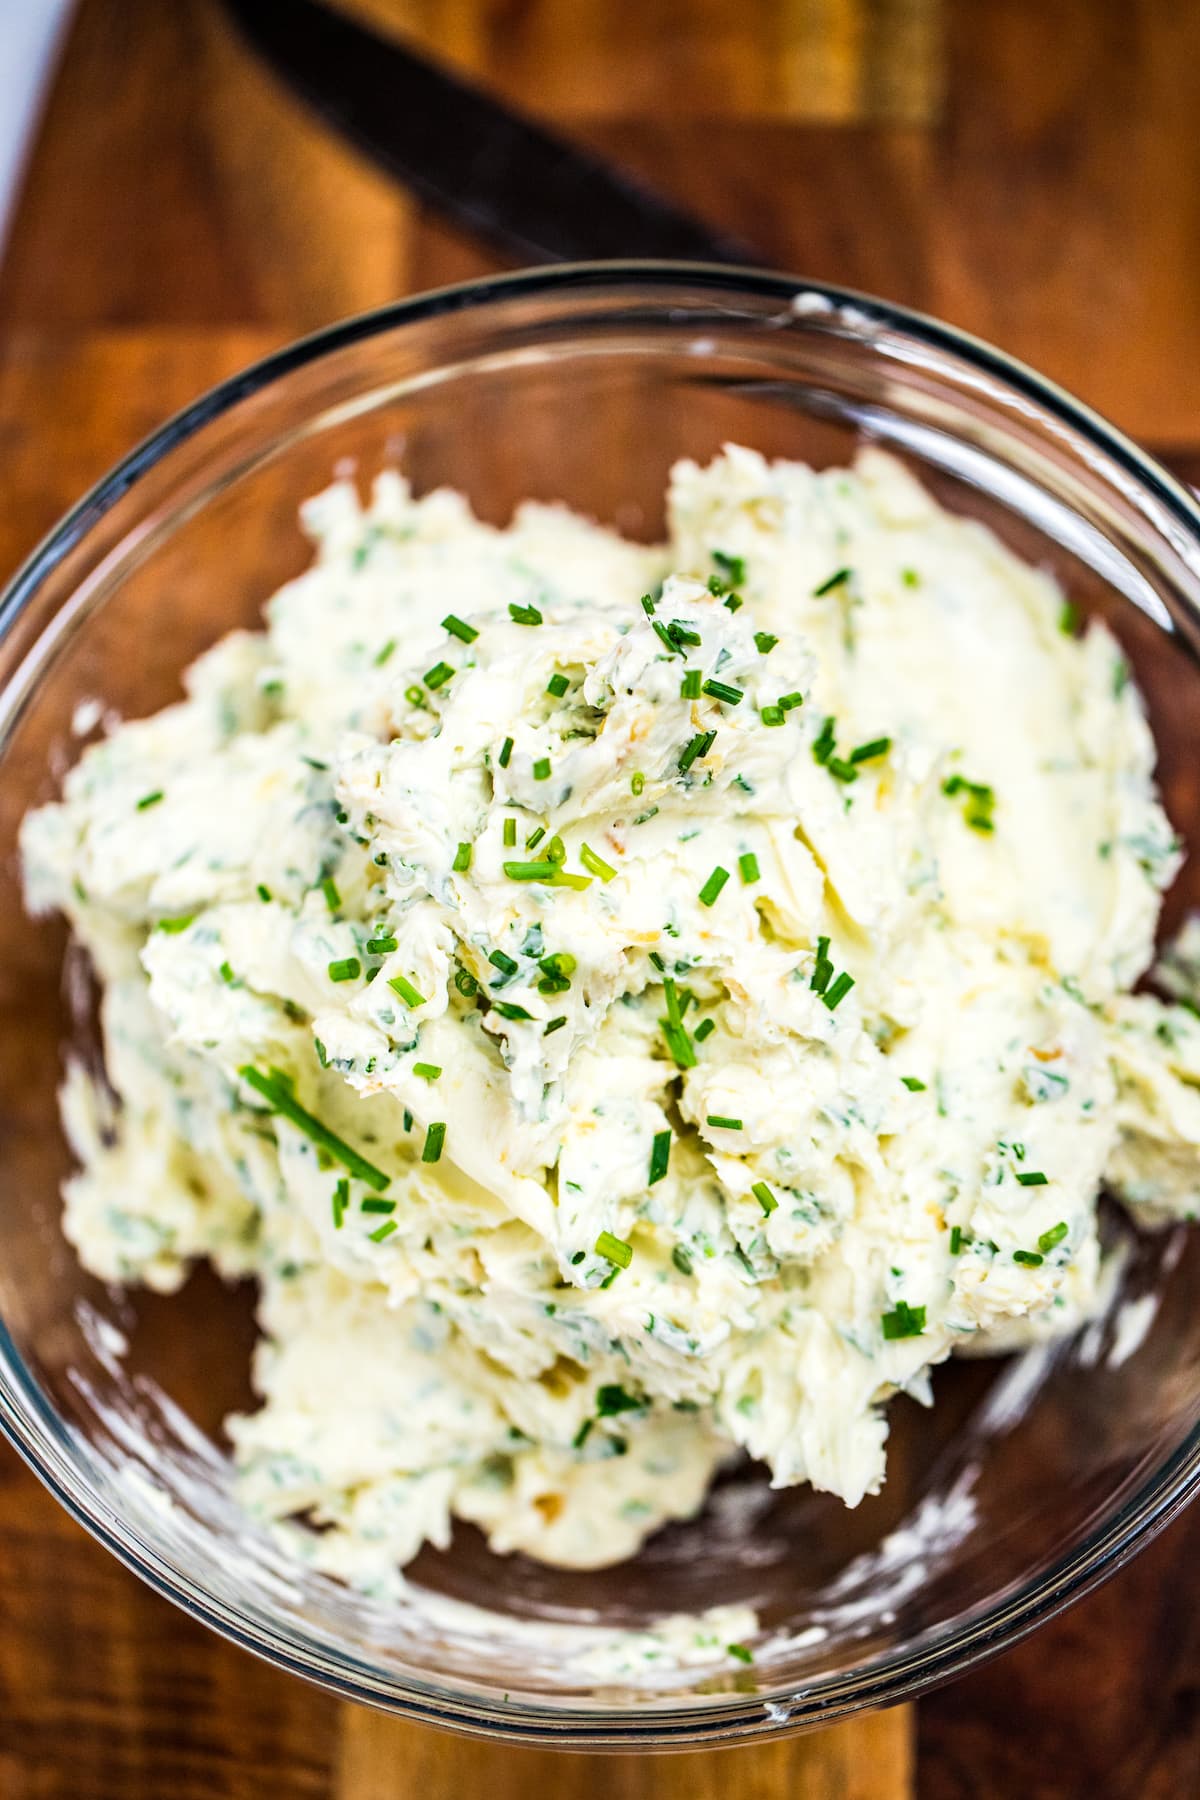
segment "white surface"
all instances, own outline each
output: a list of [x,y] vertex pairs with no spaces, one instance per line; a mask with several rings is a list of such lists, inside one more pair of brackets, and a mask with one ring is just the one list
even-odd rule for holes
[[34,129],[60,37],[72,7],[72,0],[0,0],[0,251],[2,255],[21,181],[29,142]]

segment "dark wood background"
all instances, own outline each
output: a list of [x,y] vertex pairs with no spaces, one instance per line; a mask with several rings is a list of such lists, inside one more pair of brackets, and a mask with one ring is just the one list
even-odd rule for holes
[[[356,10],[407,34],[642,171],[716,222],[753,238],[782,266],[907,301],[988,337],[1060,379],[1193,477],[1200,471],[1200,5],[1194,0],[356,0]],[[922,1703],[762,1750],[608,1761],[477,1747],[335,1702],[220,1642],[142,1587],[66,1518],[11,1453],[0,1451],[0,1800],[458,1800],[464,1796],[699,1800],[733,1791],[742,1800],[950,1800],[1171,1799],[1200,1793],[1200,1510],[1186,1516],[1104,1589],[1010,1654]],[[215,380],[295,334],[398,295],[486,271],[496,264],[320,132],[241,50],[210,0],[82,0],[49,105],[0,279],[0,574],[6,574],[72,499],[140,436]]]

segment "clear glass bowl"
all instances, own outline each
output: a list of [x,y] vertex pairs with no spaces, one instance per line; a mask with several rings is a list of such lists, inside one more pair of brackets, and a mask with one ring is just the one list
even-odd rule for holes
[[[957,1362],[936,1372],[934,1410],[894,1403],[887,1489],[852,1512],[806,1489],[772,1495],[760,1470],[729,1476],[699,1522],[660,1533],[633,1565],[586,1576],[493,1557],[468,1529],[412,1569],[420,1590],[493,1609],[383,1607],[293,1564],[241,1517],[230,1495],[219,1421],[247,1403],[253,1296],[198,1270],[179,1297],[111,1293],[84,1275],[59,1232],[59,1184],[69,1165],[54,1099],[65,1042],[92,1044],[86,972],[68,955],[61,926],[25,919],[13,844],[22,813],[50,795],[79,748],[77,707],[94,698],[130,717],[172,700],[183,665],[230,627],[254,624],[262,601],[306,560],[296,507],[340,470],[368,476],[397,459],[420,489],[450,482],[497,522],[524,496],[561,500],[637,536],[657,534],[667,470],[678,456],[710,457],[726,439],[827,465],[874,438],[908,458],[951,507],[982,517],[1024,554],[1055,569],[1080,606],[1106,616],[1125,645],[1152,708],[1168,810],[1193,852],[1167,905],[1166,930],[1200,897],[1199,675],[1200,514],[1185,490],[1113,430],[1043,380],[957,332],[876,301],[749,271],[651,264],[567,269],[460,287],[352,321],[286,350],[208,395],[138,449],[61,523],[0,600],[0,1181],[0,1419],[15,1445],[73,1514],[155,1587],[238,1642],[341,1693],[498,1738],[630,1747],[751,1738],[911,1695],[1009,1644],[1113,1570],[1184,1505],[1200,1480],[1200,1234],[1178,1230],[1133,1244],[1124,1292],[1159,1296],[1150,1329],[1132,1353],[1111,1319],[1068,1345],[1013,1362]],[[755,1606],[763,1624],[752,1669],[667,1671],[637,1690],[582,1671],[558,1636],[727,1603]]]

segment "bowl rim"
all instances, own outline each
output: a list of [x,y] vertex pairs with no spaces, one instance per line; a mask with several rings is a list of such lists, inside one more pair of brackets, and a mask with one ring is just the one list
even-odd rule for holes
[[[529,1699],[509,1707],[469,1691],[419,1679],[369,1678],[322,1645],[296,1646],[294,1632],[260,1624],[212,1597],[142,1544],[127,1524],[92,1494],[67,1454],[61,1422],[34,1379],[0,1317],[0,1431],[70,1516],[150,1587],[239,1647],[341,1696],[475,1736],[563,1748],[643,1750],[745,1741],[834,1721],[856,1711],[914,1697],[1011,1647],[1101,1583],[1150,1542],[1200,1491],[1200,1423],[1105,1522],[1089,1531],[1044,1572],[993,1603],[972,1623],[931,1630],[917,1645],[790,1693],[786,1688],[713,1696],[705,1703],[601,1709]],[[1125,434],[1053,381],[983,340],[925,314],[849,288],[759,268],[685,261],[613,260],[523,270],[440,287],[339,321],[273,351],[207,391],[147,436],[97,481],[42,539],[0,592],[0,646],[4,643],[49,574],[132,487],[170,452],[226,412],[310,364],[397,327],[502,303],[516,296],[658,291],[679,283],[700,298],[733,293],[788,305],[799,295],[812,296],[817,317],[847,311],[869,326],[897,331],[928,349],[952,355],[1079,434],[1157,501],[1189,539],[1200,569],[1200,507],[1187,488]]]

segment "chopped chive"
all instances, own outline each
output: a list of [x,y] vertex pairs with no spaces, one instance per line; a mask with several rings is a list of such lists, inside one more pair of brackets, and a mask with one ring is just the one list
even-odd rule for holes
[[835,719],[831,716],[826,716],[818,734],[812,745],[812,753],[815,761],[824,765],[833,753],[835,742]]
[[726,1648],[729,1655],[746,1664],[753,1664],[753,1654],[746,1645],[739,1643],[729,1643]]
[[414,1009],[425,1004],[425,998],[407,977],[400,975],[388,979],[387,985],[402,999],[407,1007]]
[[493,1003],[495,1011],[506,1020],[515,1021],[530,1021],[533,1017],[522,1005],[509,1002],[497,1001]]
[[715,597],[720,597],[727,592],[728,584],[722,581],[720,577],[714,575],[709,577],[706,585],[709,592]]
[[715,739],[715,730],[695,735],[684,748],[680,755],[678,765],[680,772],[685,773],[689,771],[695,761],[707,754]]
[[1044,1261],[1043,1254],[1020,1249],[1013,1252],[1013,1261],[1022,1266],[1034,1267],[1041,1266]]
[[540,780],[548,779],[551,773],[551,764],[549,758],[540,758],[534,762],[532,772],[535,779]]
[[668,1019],[672,1025],[680,1025],[682,1021],[682,1013],[679,1003],[677,987],[673,978],[664,976],[663,986]]
[[674,620],[669,623],[666,628],[671,641],[676,647],[693,646],[701,646],[702,638],[700,633],[682,621]]
[[414,707],[424,708],[426,703],[423,690],[414,683],[405,688],[405,697]]
[[331,1205],[334,1228],[339,1230],[343,1227],[345,1213],[349,1202],[349,1187],[348,1180],[343,1177],[338,1180],[333,1191]]
[[195,921],[196,913],[173,917],[164,918],[157,921],[156,929],[170,935],[182,933]]
[[568,677],[560,672],[556,672],[550,678],[547,684],[546,692],[556,698],[561,698],[568,690],[570,684]]
[[552,952],[540,959],[538,966],[546,975],[566,981],[576,970],[577,960],[574,955],[568,952]]
[[456,972],[454,978],[454,984],[459,993],[465,997],[470,998],[477,994],[479,985],[474,976],[467,969],[459,968]]
[[440,1078],[442,1071],[440,1066],[424,1062],[415,1062],[413,1066],[413,1074],[419,1078],[433,1083]]
[[258,883],[256,889],[257,895],[262,903],[270,903],[272,899],[271,891],[264,883]]
[[762,1180],[752,1184],[751,1192],[758,1202],[765,1217],[769,1217],[778,1207],[778,1201],[768,1184]]
[[252,1065],[242,1065],[238,1072],[241,1079],[267,1101],[273,1110],[285,1117],[335,1160],[341,1163],[351,1174],[378,1190],[386,1189],[390,1178],[304,1109],[294,1098],[289,1079],[275,1068],[266,1076]]
[[425,684],[430,690],[437,690],[446,684],[456,673],[455,668],[444,661],[438,661],[423,677]]
[[546,847],[545,854],[546,859],[557,865],[564,863],[566,858],[565,846],[561,837],[555,834],[550,840]]
[[814,597],[823,597],[848,581],[852,572],[849,567],[844,567],[836,571],[812,591]]
[[777,636],[766,632],[755,632],[754,641],[760,654],[766,655],[777,645],[779,640]]
[[704,681],[702,690],[705,695],[731,705],[740,703],[744,695],[744,691],[728,684],[710,678]]
[[891,747],[891,739],[887,736],[883,736],[865,743],[857,747],[850,752],[849,761],[853,764],[863,763],[877,758],[886,754]]
[[736,588],[744,585],[746,578],[746,564],[744,558],[715,548],[711,553],[711,558],[716,567],[727,580],[729,585]]
[[536,847],[545,836],[545,826],[538,826],[527,838],[525,844],[525,848],[530,850]]
[[854,782],[858,777],[858,769],[846,760],[831,754],[825,761],[825,766],[831,776],[844,783]]
[[394,1200],[368,1197],[363,1200],[361,1206],[361,1212],[368,1214],[389,1214],[394,1213],[396,1205]]
[[649,593],[641,597],[640,603],[647,617],[652,617],[655,611],[655,602]]
[[1045,1173],[1038,1171],[1021,1170],[1015,1172],[1018,1184],[1027,1187],[1043,1186],[1048,1184],[1048,1178]]
[[617,1268],[627,1269],[632,1262],[633,1252],[631,1245],[607,1230],[602,1230],[595,1241],[595,1253],[607,1259]]
[[515,623],[531,626],[539,626],[543,621],[543,616],[539,610],[532,605],[520,605],[510,602],[508,606],[510,616]]
[[712,1128],[735,1131],[743,1130],[743,1120],[720,1115],[707,1115],[706,1124]]
[[660,1022],[666,1044],[677,1067],[684,1069],[696,1066],[696,1056],[685,1027],[667,1018]]
[[712,872],[700,890],[698,897],[701,903],[707,907],[712,907],[729,878],[729,872],[718,865]]
[[237,978],[231,964],[226,960],[219,965],[219,973],[221,978],[227,985],[232,986],[237,984]]
[[740,855],[738,860],[740,873],[743,883],[750,885],[760,880],[760,870],[756,854],[752,852],[747,852]]
[[645,777],[643,772],[638,771],[633,774],[631,781],[631,791],[634,797],[638,797],[643,793],[645,784]]
[[503,741],[498,758],[499,767],[506,769],[509,765],[513,748],[513,740],[510,736]]
[[672,1250],[671,1256],[673,1264],[679,1273],[685,1276],[691,1276],[693,1272],[693,1266],[691,1258],[686,1249],[680,1245],[675,1245]]
[[852,976],[844,971],[836,977],[826,993],[822,996],[824,1003],[831,1011],[835,1009],[854,986],[855,982]]
[[464,643],[469,644],[475,641],[479,635],[479,631],[452,614],[448,614],[441,622],[444,629],[449,633]]
[[145,795],[136,802],[136,810],[140,812],[147,810],[163,800],[164,796],[163,790],[156,790]]
[[320,884],[321,891],[324,897],[328,910],[332,913],[336,912],[341,906],[341,897],[337,885],[332,877],[326,877]]
[[390,934],[384,933],[368,938],[365,949],[371,954],[382,955],[390,954],[398,948],[398,940]]
[[778,704],[781,710],[785,713],[798,707],[803,704],[803,695],[799,690],[794,690],[778,698]]
[[585,843],[580,845],[579,858],[585,869],[604,882],[612,881],[618,871],[603,859]]
[[548,1036],[565,1026],[567,1023],[567,1019],[565,1015],[560,1015],[548,1022],[545,1027],[543,1032],[543,1036]]
[[393,1219],[389,1219],[367,1235],[371,1242],[381,1243],[396,1232],[398,1228],[397,1222]]
[[760,720],[767,727],[778,727],[784,725],[785,715],[783,709],[777,705],[766,705],[760,709]]
[[960,1226],[956,1225],[951,1228],[949,1240],[949,1253],[953,1256],[959,1255],[962,1249],[964,1241],[964,1233]]
[[650,621],[653,630],[667,651],[669,655],[674,656],[683,654],[672,638],[666,626],[656,618]]
[[361,973],[361,963],[357,957],[348,957],[330,961],[327,966],[327,973],[330,980],[334,982],[340,982],[357,979]]
[[1074,636],[1079,628],[1080,620],[1080,615],[1076,606],[1069,599],[1063,601],[1059,611],[1057,622],[1059,631],[1068,636]]
[[911,1092],[921,1092],[926,1091],[927,1084],[918,1078],[911,1076],[902,1076],[901,1079],[904,1086]]
[[703,1042],[712,1032],[715,1028],[715,1020],[708,1016],[697,1025],[693,1034],[696,1042]]
[[384,643],[373,659],[374,666],[382,667],[389,661],[396,648],[396,640],[392,638]]
[[558,865],[548,860],[532,860],[528,861],[507,861],[503,863],[504,874],[510,879],[518,881],[552,881],[558,872]]
[[488,960],[490,964],[497,968],[505,975],[510,977],[516,973],[518,968],[517,962],[499,948],[490,953]]
[[924,1305],[913,1307],[900,1299],[893,1310],[881,1315],[882,1334],[885,1340],[893,1340],[922,1335],[926,1321],[926,1309]]
[[724,605],[732,614],[741,609],[744,603],[742,598],[739,594],[731,593],[724,599]]
[[901,575],[901,581],[906,587],[915,588],[920,585],[920,575],[916,570],[910,567],[902,570]]
[[665,972],[665,963],[660,953],[652,950],[649,954],[649,960],[655,968],[661,972]]
[[421,1156],[422,1163],[432,1164],[438,1162],[442,1154],[446,1133],[446,1125],[443,1121],[429,1124]]
[[460,842],[457,847],[452,866],[453,871],[461,873],[470,870],[472,857],[472,845],[468,842]]
[[667,1175],[668,1170],[672,1136],[670,1129],[666,1129],[655,1134],[653,1139],[648,1178],[648,1185],[654,1185]]
[[701,673],[697,668],[685,671],[681,682],[680,691],[681,698],[694,699],[699,698],[701,693]]
[[1044,1254],[1048,1253],[1067,1237],[1069,1228],[1065,1221],[1061,1221],[1040,1235],[1037,1241],[1039,1250]]
[[505,847],[514,847],[516,842],[516,818],[508,817],[503,822],[503,843]]
[[548,885],[560,887],[568,887],[575,890],[582,891],[590,886],[592,877],[565,871],[560,867],[556,867],[554,875]]
[[833,965],[829,958],[828,953],[830,940],[828,936],[819,936],[813,972],[810,984],[811,989],[819,994],[824,994],[830,977],[833,972]]

